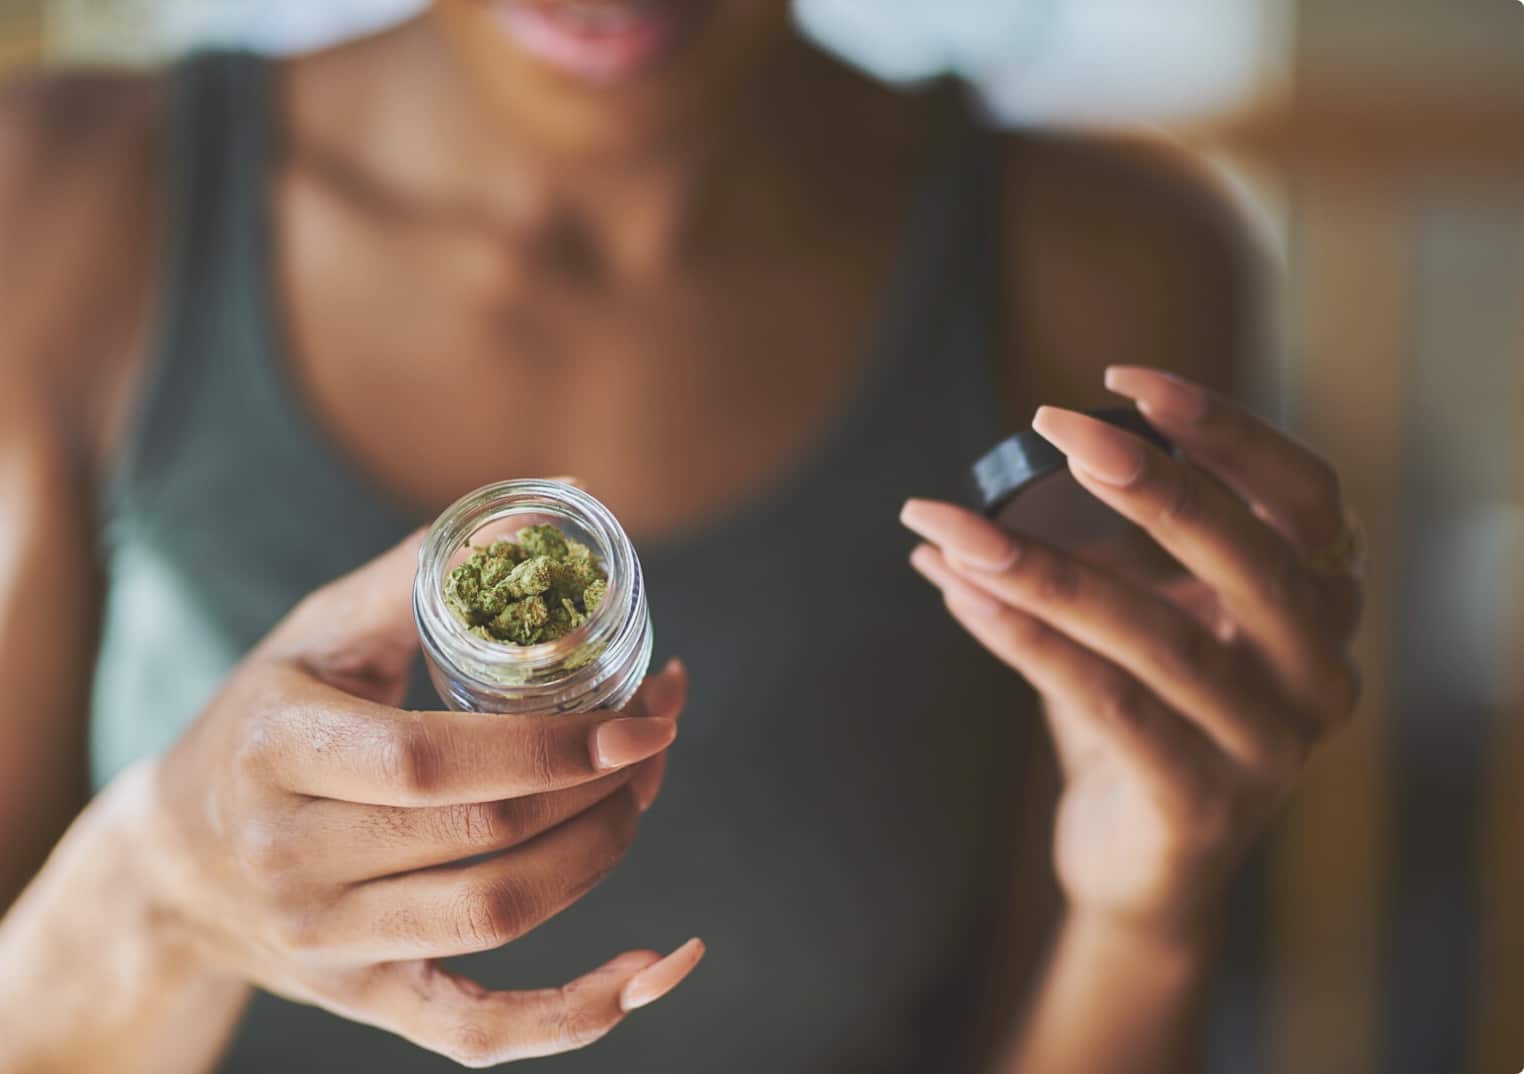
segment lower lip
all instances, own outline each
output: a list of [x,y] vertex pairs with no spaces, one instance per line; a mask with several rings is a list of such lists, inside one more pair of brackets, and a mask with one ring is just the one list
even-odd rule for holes
[[648,69],[672,50],[692,20],[694,5],[675,0],[635,8],[618,5],[619,18],[594,24],[574,17],[566,5],[525,0],[507,0],[492,7],[505,31],[524,52],[549,65],[582,79],[599,82],[614,82]]

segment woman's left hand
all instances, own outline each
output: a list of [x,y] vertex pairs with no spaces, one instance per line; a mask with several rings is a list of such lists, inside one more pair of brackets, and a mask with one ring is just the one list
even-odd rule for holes
[[1075,477],[1084,487],[1144,530],[1188,572],[1164,584],[1145,583],[1076,555],[1006,533],[975,514],[948,504],[912,500],[901,519],[929,542],[916,548],[911,562],[942,591],[949,611],[985,647],[1029,680],[1042,697],[1064,776],[1053,847],[1056,869],[1071,906],[1129,926],[1194,931],[1211,913],[1238,861],[1293,786],[1314,743],[1349,716],[1357,703],[1358,677],[1347,650],[1361,611],[1354,538],[1333,468],[1301,446],[1201,387],[1154,370],[1118,366],[1107,373],[1107,387],[1135,400],[1145,417],[1175,442],[1183,458],[1176,460],[1132,435],[1074,412],[1044,407],[1034,427],[1067,455]]

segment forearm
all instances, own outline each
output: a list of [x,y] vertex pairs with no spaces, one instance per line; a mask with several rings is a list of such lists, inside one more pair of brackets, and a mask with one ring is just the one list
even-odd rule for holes
[[1189,935],[1164,936],[1122,926],[1097,915],[1071,910],[1062,922],[1023,1023],[995,1070],[1000,1074],[1175,1074],[1198,1068],[1203,990],[1214,952],[1215,928],[1205,927]]
[[199,1074],[214,1066],[248,998],[248,986],[207,971],[175,937],[174,923],[165,921],[146,878],[151,861],[141,825],[145,770],[127,773],[79,817],[41,871],[0,924],[0,1022],[8,1026],[0,1074],[106,1074]]

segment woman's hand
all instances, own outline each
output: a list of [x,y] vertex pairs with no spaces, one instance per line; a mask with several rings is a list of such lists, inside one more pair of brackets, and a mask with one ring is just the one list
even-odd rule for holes
[[152,871],[154,908],[201,964],[287,997],[385,1028],[469,1066],[573,1050],[604,1035],[629,1011],[664,995],[696,965],[703,947],[695,940],[668,956],[632,950],[563,988],[531,992],[491,992],[442,968],[435,959],[498,947],[532,929],[586,893],[619,861],[633,839],[639,815],[655,798],[686,690],[686,675],[676,663],[648,681],[625,714],[601,712],[551,718],[398,710],[416,645],[410,602],[417,538],[304,600],[237,669],[195,725],[153,771],[146,871]]
[[1199,931],[1237,862],[1295,783],[1311,746],[1352,713],[1359,683],[1346,651],[1361,608],[1351,537],[1335,474],[1328,464],[1233,405],[1194,385],[1153,370],[1119,367],[1108,370],[1107,387],[1136,400],[1142,413],[1177,444],[1184,459],[1178,461],[1120,430],[1071,411],[1042,408],[1036,429],[1068,455],[1072,472],[1085,488],[1145,530],[1189,575],[1155,586],[1066,552],[1007,534],[975,514],[941,502],[910,501],[903,522],[929,541],[913,552],[912,563],[943,592],[948,609],[984,646],[1027,678],[1042,696],[1065,779],[1056,825],[1055,864],[1072,908],[1116,922],[1174,934]]

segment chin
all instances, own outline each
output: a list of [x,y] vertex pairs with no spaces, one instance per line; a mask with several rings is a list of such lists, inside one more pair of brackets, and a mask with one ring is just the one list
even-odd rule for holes
[[479,84],[521,124],[572,148],[621,150],[675,133],[701,115],[723,113],[728,101],[794,39],[788,0],[434,0],[433,13]]
[[789,0],[436,0],[436,13],[472,24],[473,32],[501,49],[502,59],[536,69],[543,75],[588,88],[625,88],[688,68],[701,68],[720,55],[761,45],[788,25]]
[[684,53],[702,46],[706,25],[725,15],[725,0],[474,0],[492,29],[522,61],[536,65],[567,80],[593,86],[615,86],[633,81],[679,61]]

